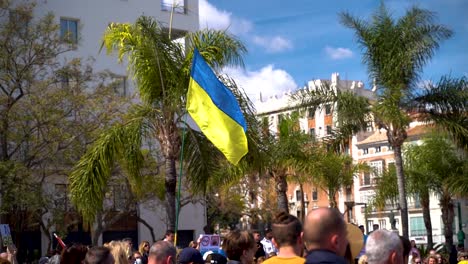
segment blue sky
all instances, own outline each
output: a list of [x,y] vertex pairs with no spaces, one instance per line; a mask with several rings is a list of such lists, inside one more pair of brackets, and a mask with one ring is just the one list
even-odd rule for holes
[[[333,72],[338,72],[341,79],[362,80],[369,89],[370,83],[365,67],[361,62],[361,51],[356,43],[353,31],[341,25],[338,20],[338,12],[347,11],[366,20],[381,3],[377,0],[263,0],[200,0],[200,28],[207,27],[219,29],[227,29],[242,40],[248,48],[248,53],[245,57],[245,69],[227,68],[226,72],[241,84],[253,101],[257,100],[260,92],[265,96],[271,96],[295,89],[313,79],[329,79]],[[407,8],[415,4],[421,7],[437,12],[437,22],[446,25],[455,32],[451,39],[444,41],[432,60],[425,68],[421,81],[437,81],[443,74],[450,74],[455,77],[468,76],[468,1],[464,0],[390,0],[384,2],[395,17],[401,16]]]

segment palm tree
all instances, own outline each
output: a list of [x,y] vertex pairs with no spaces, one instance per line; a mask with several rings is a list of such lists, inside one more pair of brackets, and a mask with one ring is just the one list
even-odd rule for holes
[[[437,135],[425,139],[422,145],[412,147],[411,166],[416,171],[422,174],[426,175],[426,179],[430,181],[430,189],[439,195],[439,201],[442,213],[442,220],[444,224],[444,232],[446,247],[449,252],[453,243],[453,230],[452,230],[454,218],[454,205],[452,199],[454,191],[449,183],[454,179],[465,178],[466,174],[465,170],[467,162],[460,157],[455,148],[446,138]],[[466,196],[467,193],[459,193]]]
[[[111,23],[104,34],[102,46],[110,53],[116,53],[120,62],[127,58],[130,71],[136,81],[137,90],[141,101],[130,107],[126,122],[118,124],[102,135],[74,167],[69,179],[71,199],[86,221],[93,221],[96,214],[101,210],[107,182],[111,176],[114,163],[119,163],[128,177],[133,192],[137,194],[142,187],[139,169],[145,164],[141,150],[148,140],[157,142],[159,153],[152,153],[163,158],[165,182],[165,202],[169,228],[175,229],[176,187],[177,183],[176,170],[182,144],[183,128],[186,132],[185,146],[188,151],[184,152],[188,170],[187,175],[189,181],[194,180],[194,186],[203,189],[200,179],[206,179],[219,165],[220,152],[213,147],[200,132],[192,129],[186,122],[185,104],[188,87],[191,61],[195,46],[208,63],[217,71],[227,65],[243,65],[242,56],[246,51],[244,45],[234,37],[223,31],[205,30],[187,34],[185,47],[174,42],[157,22],[148,17],[142,16],[133,24]],[[234,81],[227,77],[222,79],[238,98],[247,120],[249,127],[252,121],[252,106],[242,91],[238,89]],[[253,142],[250,147],[254,148]]]
[[434,189],[434,182],[430,174],[427,173],[427,161],[423,160],[420,155],[421,153],[422,147],[417,145],[410,145],[404,150],[405,168],[408,176],[407,183],[409,192],[419,197],[422,209],[423,217],[426,230],[427,240],[427,248],[433,248],[432,225],[430,211],[430,194]]
[[314,159],[309,162],[310,169],[309,174],[314,175],[313,179],[314,183],[321,187],[326,192],[328,196],[330,207],[337,208],[336,195],[340,189],[352,186],[355,173],[369,170],[369,167],[365,164],[353,164],[353,160],[351,156],[327,150],[326,148],[317,145],[314,150]]
[[341,23],[354,31],[359,45],[363,51],[363,63],[367,65],[370,78],[376,82],[378,99],[373,108],[374,117],[379,127],[385,129],[389,143],[393,148],[399,192],[399,204],[402,221],[403,236],[408,238],[408,215],[405,184],[405,177],[403,169],[402,146],[407,137],[406,130],[410,121],[407,110],[410,102],[414,95],[414,89],[418,81],[423,68],[432,57],[435,51],[443,40],[447,39],[452,35],[451,31],[442,25],[433,23],[434,13],[424,9],[413,7],[406,11],[405,15],[395,21],[382,2],[380,7],[373,15],[370,21],[364,21],[345,12],[340,15]]
[[288,176],[293,176],[302,172],[301,169],[304,168],[304,163],[307,159],[306,152],[306,148],[311,141],[311,138],[300,130],[298,126],[298,120],[299,116],[298,112],[294,112],[290,117],[286,116],[283,116],[279,123],[277,135],[271,135],[267,132],[263,139],[263,156],[265,161],[263,163],[263,171],[274,179],[278,210],[289,211],[289,205],[287,197],[288,180]]

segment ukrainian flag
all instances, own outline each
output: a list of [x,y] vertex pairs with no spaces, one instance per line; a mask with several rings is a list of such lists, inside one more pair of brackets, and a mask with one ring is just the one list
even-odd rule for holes
[[187,97],[187,110],[206,137],[223,153],[229,162],[236,165],[239,161],[248,151],[247,137],[246,136],[247,125],[239,105],[234,95],[216,76],[200,54],[195,48],[191,71],[191,75]]

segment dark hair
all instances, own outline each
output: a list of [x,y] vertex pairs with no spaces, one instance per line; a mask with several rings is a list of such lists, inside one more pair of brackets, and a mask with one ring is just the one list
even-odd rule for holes
[[279,247],[284,246],[291,246],[296,244],[297,240],[300,235],[302,231],[302,225],[298,218],[284,211],[280,211],[282,212],[277,213],[274,220],[272,225],[273,235],[274,238]]
[[73,244],[72,246],[65,249],[63,251],[61,255],[60,262],[62,264],[81,264],[87,253],[88,249],[87,247],[81,244]]
[[410,252],[412,248],[412,247],[411,243],[409,239],[402,236],[399,236],[402,243],[403,249],[403,257],[405,258],[409,257]]
[[223,249],[227,255],[228,259],[233,260],[240,261],[240,257],[243,255],[243,251],[253,248],[257,245],[253,237],[253,235],[246,231],[234,230],[227,234],[224,240],[223,245]]
[[111,254],[110,250],[109,248],[100,246],[101,247],[94,247],[90,248],[86,254],[85,258],[83,262],[85,264],[105,264]]
[[168,236],[175,233],[174,232],[173,230],[167,230],[165,234],[165,236]]

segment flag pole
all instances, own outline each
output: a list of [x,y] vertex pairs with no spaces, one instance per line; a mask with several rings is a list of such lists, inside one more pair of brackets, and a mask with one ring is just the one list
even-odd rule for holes
[[[174,238],[174,246],[176,246],[177,240],[178,226],[179,222],[180,204],[180,199],[182,182],[183,162],[184,149],[185,141],[186,129],[187,129],[185,124],[183,129],[182,136],[182,143],[181,148],[180,161],[179,166],[180,166],[178,182],[178,188],[176,202],[176,219],[175,228],[174,233],[175,231]],[[183,118],[186,119],[186,116]]]

